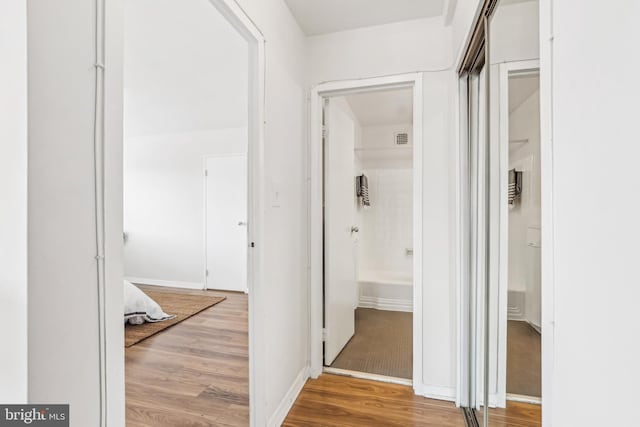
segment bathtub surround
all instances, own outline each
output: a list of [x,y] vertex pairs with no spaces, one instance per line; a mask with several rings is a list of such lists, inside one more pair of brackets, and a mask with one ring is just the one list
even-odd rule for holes
[[[349,96],[348,100],[354,111],[359,116],[361,127],[361,138],[356,142],[355,157],[355,175],[365,174],[368,178],[368,186],[371,203],[370,208],[359,208],[356,213],[357,221],[360,230],[357,247],[358,302],[359,307],[394,311],[413,312],[413,158],[412,91],[406,88],[392,91],[373,92]],[[406,135],[406,143],[398,144],[397,137],[400,133]]]
[[372,201],[372,208],[362,209],[357,213],[360,217],[360,233],[358,245],[358,262],[359,306],[387,310],[394,310],[411,312],[413,308],[413,258],[412,254],[413,242],[413,233],[412,220],[413,208],[412,169],[375,169],[362,171],[369,177],[369,190]]
[[522,171],[523,185],[521,197],[509,210],[509,219],[508,232],[509,236],[508,281],[508,317],[513,320],[526,320],[539,330],[541,324],[540,265],[541,246],[540,241],[540,141],[538,76],[510,78],[509,85],[510,93],[517,93],[519,88],[531,86],[530,93],[519,105],[510,105],[509,126],[509,168]]

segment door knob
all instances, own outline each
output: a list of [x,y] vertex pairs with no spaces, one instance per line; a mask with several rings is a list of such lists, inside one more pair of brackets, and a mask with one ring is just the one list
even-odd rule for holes
[[241,222],[238,222],[238,226],[246,226],[247,224],[247,223],[243,221],[239,221]]
[[354,232],[356,233],[359,232],[359,228],[356,226],[352,226],[351,229],[351,233],[355,233]]

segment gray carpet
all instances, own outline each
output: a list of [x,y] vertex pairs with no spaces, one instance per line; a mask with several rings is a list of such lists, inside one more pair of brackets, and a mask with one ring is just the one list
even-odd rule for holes
[[526,322],[520,321],[508,321],[507,336],[507,393],[537,397],[541,397],[541,335]]
[[412,325],[412,313],[376,310],[375,309],[357,308],[355,315],[355,334],[335,360],[331,367],[395,377],[412,379],[412,342],[413,338]]

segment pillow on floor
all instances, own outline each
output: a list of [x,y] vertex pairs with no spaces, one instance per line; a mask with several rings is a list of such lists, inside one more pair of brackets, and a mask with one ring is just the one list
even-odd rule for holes
[[176,316],[166,314],[158,304],[141,290],[130,282],[124,279],[124,322],[137,325],[147,322],[157,322],[174,318]]

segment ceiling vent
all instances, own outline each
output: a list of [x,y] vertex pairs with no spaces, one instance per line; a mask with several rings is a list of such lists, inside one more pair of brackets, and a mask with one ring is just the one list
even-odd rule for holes
[[409,141],[409,138],[408,133],[404,132],[400,132],[402,133],[396,133],[395,136],[395,144],[398,145],[407,145]]

